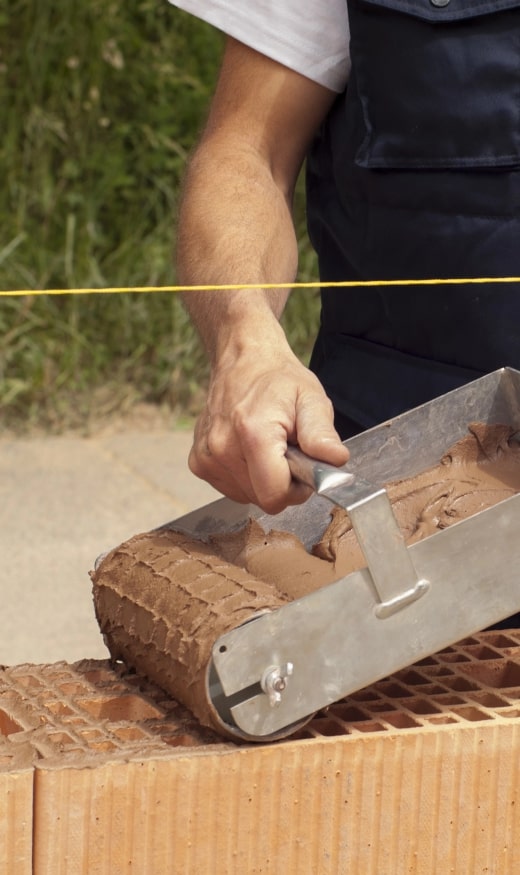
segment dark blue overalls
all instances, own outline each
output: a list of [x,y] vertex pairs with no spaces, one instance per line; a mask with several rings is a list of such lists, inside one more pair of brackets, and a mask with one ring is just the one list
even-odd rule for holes
[[[348,0],[351,34],[352,72],[346,93],[340,94],[307,159],[309,233],[319,256],[322,281],[385,279],[500,277],[520,275],[520,0]],[[321,325],[311,363],[334,404],[338,429],[344,438],[507,364],[520,369],[520,289],[518,284],[477,284],[323,290]],[[520,615],[499,625],[520,626]]]
[[[351,34],[352,72],[347,90],[337,100],[308,157],[308,207],[310,235],[319,257],[322,281],[385,279],[520,276],[520,2],[513,0],[348,0]],[[321,325],[311,364],[335,405],[338,426],[343,437],[382,421],[504,365],[520,368],[520,290],[517,284],[498,284],[482,285],[369,288],[323,291]]]

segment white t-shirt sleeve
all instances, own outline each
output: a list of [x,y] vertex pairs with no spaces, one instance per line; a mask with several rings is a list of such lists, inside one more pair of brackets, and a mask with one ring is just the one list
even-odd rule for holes
[[254,49],[322,85],[336,92],[342,91],[347,81],[350,65],[349,58],[349,27],[346,0],[168,0],[174,5],[194,15]]

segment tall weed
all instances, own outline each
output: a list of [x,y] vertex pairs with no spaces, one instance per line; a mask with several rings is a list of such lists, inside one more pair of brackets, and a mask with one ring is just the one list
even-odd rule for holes
[[[220,57],[222,38],[215,30],[173,8],[166,0],[91,0],[83,4],[67,0],[13,0],[0,15],[0,98],[2,129],[0,149],[0,290],[173,285],[172,249],[179,188],[185,162],[203,124]],[[129,396],[168,403],[172,408],[193,413],[206,373],[205,359],[191,325],[174,293],[5,298],[0,301],[0,417],[5,425],[39,422],[54,428],[86,419],[99,393],[113,393],[114,403]],[[316,324],[317,296],[298,293],[288,307],[285,324],[299,354],[308,355],[309,325]],[[303,276],[312,275],[316,265],[301,230]],[[303,209],[299,207],[299,224],[303,228]]]

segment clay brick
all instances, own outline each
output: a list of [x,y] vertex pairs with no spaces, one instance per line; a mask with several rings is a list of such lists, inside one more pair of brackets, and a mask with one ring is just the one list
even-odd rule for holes
[[[254,875],[259,872],[274,875],[448,875],[517,875],[520,868],[520,635],[515,632],[488,632],[475,635],[336,704],[319,714],[293,738],[270,746],[227,743],[196,723],[191,715],[143,678],[105,662],[84,661],[75,665],[20,666],[0,672],[2,787],[3,807],[0,830],[0,872],[45,875]],[[22,828],[33,808],[33,869],[27,830]]]
[[520,864],[519,797],[518,770],[510,766],[519,742],[518,725],[504,722],[490,727],[462,727],[354,737],[318,739],[308,742],[287,742],[277,746],[139,762],[105,764],[93,769],[37,769],[37,836],[36,875],[120,874],[134,872],[202,873],[209,875],[228,873],[284,873],[386,875],[410,873],[456,873],[462,875],[517,873]]
[[24,740],[27,727],[36,724],[30,719],[23,699],[9,683],[4,684],[0,677],[0,872],[4,875],[29,875],[32,871],[33,801],[33,770],[34,750],[31,744]]
[[28,752],[26,748],[15,749],[8,754],[4,753],[0,742],[0,872],[4,875],[31,875],[32,871],[33,805],[33,770],[27,756]]

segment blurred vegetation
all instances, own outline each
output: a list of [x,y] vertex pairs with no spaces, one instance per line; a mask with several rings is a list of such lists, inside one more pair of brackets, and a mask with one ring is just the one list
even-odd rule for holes
[[[173,8],[166,0],[147,0],[76,3],[71,0],[14,0],[0,12],[0,102],[2,117],[0,149],[0,289],[24,289],[150,286],[175,284],[172,256],[179,187],[186,160],[203,124],[221,54],[222,38],[217,31]],[[139,399],[164,404],[183,415],[195,414],[207,374],[204,353],[175,293],[140,294],[4,298],[0,299],[0,425],[21,428],[38,424],[53,430],[88,422],[90,417]],[[292,296],[284,321],[295,350],[306,359],[319,310],[315,292],[301,292]],[[298,191],[297,218],[302,258],[300,279],[316,277],[315,259],[305,236],[303,194]]]

